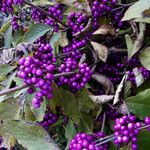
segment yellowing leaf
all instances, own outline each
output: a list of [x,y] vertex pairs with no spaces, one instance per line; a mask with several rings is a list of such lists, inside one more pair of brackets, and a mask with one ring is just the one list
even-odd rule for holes
[[100,35],[105,35],[109,33],[113,35],[115,35],[115,31],[113,27],[109,25],[102,25],[99,29],[94,32],[93,35],[102,34]]
[[147,48],[143,50],[139,57],[140,59],[141,64],[147,69],[150,70],[150,47],[147,47]]
[[108,55],[108,48],[107,47],[103,45],[92,41],[91,43],[94,49],[98,56],[102,61],[106,62]]

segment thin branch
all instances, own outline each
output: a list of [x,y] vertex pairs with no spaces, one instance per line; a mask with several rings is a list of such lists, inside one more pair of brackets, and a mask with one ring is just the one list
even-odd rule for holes
[[56,79],[62,76],[67,76],[77,73],[75,72],[64,72],[66,73],[55,74],[54,77]]
[[110,135],[108,136],[107,136],[103,138],[101,138],[95,141],[96,142],[100,142],[106,139],[108,139],[114,137],[114,135]]
[[91,28],[92,23],[92,19],[90,18],[88,22],[88,23],[85,28],[78,32],[73,35],[75,37],[81,36],[81,33],[83,35],[85,33]]
[[104,130],[106,118],[106,112],[104,112],[103,117],[102,125],[101,130],[102,133]]
[[[118,136],[110,135],[108,136],[103,138],[99,138],[101,139],[95,141],[95,142],[99,142],[101,143],[97,143],[96,146],[99,146],[111,141],[112,141],[118,137]],[[136,128],[140,130],[149,128],[150,126],[150,125],[145,125],[139,128]],[[120,136],[122,135],[118,135]]]
[[[1,91],[0,92],[0,96],[4,95],[9,94],[16,91],[29,87],[31,85],[24,84],[20,86],[19,86],[9,89]],[[55,74],[54,77],[56,79],[62,76],[66,76],[71,75],[76,73],[74,72],[64,72],[66,73]]]
[[51,15],[46,11],[40,7],[37,6],[32,3],[28,2],[29,1],[24,0],[24,3],[34,8],[35,8],[44,14],[55,20],[55,21],[59,23],[65,27],[67,27],[67,25],[61,21]]
[[99,146],[111,141],[112,141],[118,137],[114,136],[101,142],[95,145],[98,146]]
[[[59,54],[55,57],[64,57],[72,53],[73,52],[75,51],[70,51],[70,52]],[[80,51],[85,49],[87,47],[83,47],[81,48],[76,50],[76,51]]]
[[28,85],[27,84],[23,84],[23,85],[15,87],[10,89],[4,90],[0,92],[0,96],[4,95],[17,91],[28,87]]
[[149,128],[150,126],[150,125],[145,125],[139,128],[140,130]]

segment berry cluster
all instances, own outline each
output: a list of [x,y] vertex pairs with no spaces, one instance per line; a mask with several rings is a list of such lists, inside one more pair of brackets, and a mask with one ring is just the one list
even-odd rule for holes
[[95,141],[97,138],[101,138],[105,137],[105,134],[101,132],[100,132],[98,133],[97,133],[93,135],[89,135],[85,133],[78,133],[71,142],[69,148],[69,150],[107,150],[108,148],[108,144],[100,145],[102,146],[97,146]]
[[119,27],[122,27],[123,26],[123,22],[121,20],[122,16],[123,18],[122,13],[123,15],[122,11],[115,11],[113,17],[111,17],[115,20],[114,23],[115,24]]
[[18,76],[23,79],[23,81],[27,84],[31,86],[31,88],[27,91],[30,93],[34,92],[34,87],[37,87],[35,96],[32,101],[33,106],[36,108],[40,107],[41,103],[43,100],[43,96],[45,96],[49,99],[53,98],[52,97],[52,90],[51,85],[53,78],[53,72],[55,68],[55,66],[53,63],[57,61],[55,60],[57,59],[53,58],[52,49],[50,45],[48,44],[41,44],[37,51],[35,52],[33,57],[28,57],[20,59],[19,62],[20,67],[18,72]]
[[17,30],[21,27],[20,26],[18,22],[18,18],[15,16],[13,16],[11,22],[11,23],[13,30]]
[[88,20],[87,16],[83,15],[80,11],[79,13],[72,12],[68,17],[68,25],[72,30],[72,34],[74,34],[81,31],[83,29],[84,29],[88,21]]
[[3,0],[0,2],[1,4],[1,11],[5,13],[7,12],[11,12],[12,14],[13,10],[13,5],[16,5],[24,3],[23,2],[23,0]]
[[41,44],[46,44],[47,42],[47,40],[45,36],[42,36],[36,40],[35,43],[36,45],[37,43],[40,47]]
[[[63,11],[62,13],[63,9],[63,6],[60,4],[56,4],[58,5],[50,6],[48,9],[48,11],[50,15],[59,20],[62,20],[63,18],[63,14],[62,16]],[[47,24],[54,27],[54,31],[57,32],[58,32],[59,26],[57,22],[53,19],[51,18],[46,18],[45,20],[46,24]]]
[[[84,40],[77,40],[73,39],[72,43],[63,48],[63,53],[68,53],[66,57],[63,59],[66,60],[69,58],[71,58],[75,60],[79,60],[81,58],[82,54],[82,51],[81,53],[80,49],[85,46],[86,42],[86,40],[82,39]],[[69,53],[70,52],[72,53]]]
[[[110,80],[111,81],[116,85],[117,84],[119,84],[123,76],[125,70],[126,71],[128,72],[128,78],[127,80],[132,82],[132,84],[135,84],[135,76],[133,72],[133,70],[136,66],[139,69],[145,80],[150,76],[150,72],[148,70],[141,66],[139,59],[136,57],[131,58],[129,61],[128,61],[126,56],[122,57],[119,57],[122,59],[116,59],[118,58],[114,59],[113,57],[113,63],[111,57],[110,60],[109,59],[108,63],[105,63],[101,64],[101,66],[99,70],[99,72],[107,76]],[[127,65],[127,69],[126,67]]]
[[32,20],[34,20],[36,22],[41,23],[42,22],[43,23],[46,18],[46,15],[36,9],[37,8],[32,8],[31,12],[31,16]]
[[115,3],[116,5],[116,0],[94,0],[92,4],[91,10],[93,17],[93,27],[94,29],[98,27],[99,25],[98,21],[100,17],[101,17],[105,14],[106,15],[109,11],[110,13],[111,8],[114,7]]
[[68,58],[68,59],[63,65],[62,63],[59,69],[59,72],[68,72],[73,71],[78,67],[79,69],[78,73],[75,74],[68,77],[60,77],[60,80],[58,84],[60,85],[65,84],[69,85],[72,90],[74,91],[79,90],[85,86],[85,85],[90,79],[93,72],[92,71],[90,68],[91,67],[88,67],[87,63],[82,63],[84,64],[77,65],[77,62],[74,60],[70,58]]
[[137,136],[139,133],[139,129],[137,128],[141,127],[141,123],[136,121],[136,117],[133,115],[129,116],[131,117],[125,116],[121,117],[123,118],[116,119],[115,123],[114,128],[115,133],[113,134],[117,137],[116,138],[114,141],[115,144],[120,147],[123,143],[127,143],[126,144],[130,142],[132,143],[132,150],[137,150],[137,146],[136,144],[137,140]]
[[[59,26],[57,22],[53,19],[47,16],[41,12],[36,9],[37,8],[32,8],[32,14],[31,12],[32,16],[32,20],[37,21],[35,22],[40,22],[44,23],[53,27],[55,32],[58,32]],[[48,11],[49,14],[58,20],[62,20],[63,18],[62,12],[63,10],[63,6],[61,4],[57,4],[53,6],[49,6]]]
[[48,130],[49,126],[51,126],[55,123],[57,123],[55,122],[59,119],[58,118],[57,114],[55,114],[50,111],[49,111],[46,113],[45,114],[43,119],[40,123],[40,125],[47,130]]

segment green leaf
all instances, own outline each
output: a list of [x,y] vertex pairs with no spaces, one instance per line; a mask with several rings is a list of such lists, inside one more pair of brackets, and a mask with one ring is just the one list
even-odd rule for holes
[[32,105],[31,109],[35,116],[37,121],[42,121],[46,110],[46,100],[44,100],[41,105],[41,107],[37,109],[33,108],[33,107]]
[[31,105],[26,104],[25,108],[24,109],[24,119],[28,121],[32,121],[32,122],[36,121],[36,118],[33,112],[31,111],[30,106]]
[[132,112],[137,116],[142,119],[146,116],[149,116],[150,114],[150,89],[147,89],[141,92],[135,96],[134,96],[127,98],[127,104],[129,108],[131,111]]
[[56,33],[51,37],[50,42],[51,46],[54,47],[54,45],[57,41],[58,43],[59,38],[61,38],[61,32],[58,32]]
[[144,34],[146,30],[146,24],[141,22],[139,24],[139,33],[135,41],[134,42],[132,50],[130,52],[130,57],[127,58],[129,59],[135,54],[139,51],[143,44],[144,36]]
[[17,30],[17,31],[13,33],[12,39],[12,43],[13,47],[16,47],[18,42],[19,45],[20,41],[25,37],[23,37],[23,33],[22,30]]
[[17,86],[18,84],[18,86],[23,84],[24,83],[21,78],[15,77],[14,77],[13,81],[17,82],[16,83]]
[[0,65],[0,75],[6,75],[14,69],[16,68],[16,66],[4,65]]
[[138,146],[138,150],[148,150],[150,145],[149,138],[150,140],[150,132],[146,131],[148,130],[143,130],[143,132],[142,130],[138,136],[138,143],[137,141]]
[[81,116],[80,119],[81,117],[80,122],[79,128],[81,132],[85,132],[92,133],[93,131],[94,125],[94,121],[91,115],[92,114],[83,113],[83,112],[79,115]]
[[116,150],[118,148],[112,143],[110,143],[109,146],[109,150]]
[[143,16],[142,14],[145,10],[150,8],[150,4],[149,0],[140,0],[134,4],[128,8],[128,9],[125,13],[124,18],[123,16],[122,21],[131,20],[132,19],[139,18]]
[[36,125],[32,123],[20,121],[9,121],[9,123],[5,125],[8,131],[9,132],[16,138],[19,144],[23,145],[26,149],[31,150],[59,150],[58,146],[52,140],[44,129],[40,126]]
[[9,29],[11,25],[11,21],[9,17],[8,20],[5,21],[2,26],[0,30],[0,33],[4,33]]
[[83,89],[79,91],[75,94],[75,97],[78,102],[79,108],[81,111],[90,112],[90,110],[95,110],[93,109],[97,106],[96,105],[91,99],[91,98],[88,96],[92,94],[86,89]]
[[[7,86],[2,90],[6,90],[9,89],[11,85],[13,80],[16,75],[17,72],[16,71],[12,73],[5,82],[5,86]],[[4,101],[4,99],[5,101],[7,97],[13,97],[12,94],[12,93],[6,95],[0,96],[0,102]]]
[[76,134],[76,130],[72,121],[72,120],[69,119],[69,121],[66,127],[65,134],[66,139],[67,137],[68,142],[67,143],[66,150],[68,150],[70,142]]
[[24,89],[19,90],[14,93],[14,98],[16,98],[26,91],[27,91],[28,88],[24,88]]
[[25,34],[23,40],[20,42],[25,42],[32,43],[38,39],[38,38],[42,36],[49,31],[51,31],[51,27],[46,25],[40,24],[31,24],[28,30]]
[[53,81],[52,85],[53,93],[53,98],[49,101],[50,109],[54,112],[56,112],[56,108],[62,106],[62,101],[63,103],[62,99],[62,95],[61,91],[55,83]]
[[11,47],[12,39],[12,27],[10,27],[7,31],[4,36],[4,48],[10,48]]
[[66,115],[72,119],[74,123],[79,124],[80,120],[80,112],[79,112],[77,100],[75,98],[74,94],[73,94],[68,91],[66,91],[62,89],[62,94],[63,92],[62,98],[63,96],[62,102],[63,100],[63,104],[62,106],[64,111]]
[[69,140],[73,140],[72,139],[76,134],[76,130],[73,123],[71,119],[70,118],[66,127],[65,133],[65,137]]
[[9,99],[8,99],[4,102],[0,103],[0,120],[6,121],[9,120],[18,119],[20,111],[20,107],[19,102],[17,99],[13,99],[11,98]]
[[143,66],[147,69],[150,70],[150,47],[148,47],[142,51],[139,56],[140,61]]
[[128,58],[132,57],[131,56],[131,54],[133,46],[133,42],[130,36],[126,34],[125,36],[127,48],[128,50]]

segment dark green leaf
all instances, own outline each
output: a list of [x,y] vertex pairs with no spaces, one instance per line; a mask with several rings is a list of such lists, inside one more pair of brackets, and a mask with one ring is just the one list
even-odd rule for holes
[[19,117],[20,110],[19,101],[16,99],[11,99],[13,98],[9,99],[8,99],[4,102],[0,103],[0,120],[4,120],[5,121],[9,120],[18,119]]
[[78,107],[78,103],[76,99],[75,98],[74,94],[73,94],[68,91],[66,91],[62,89],[63,96],[62,94],[63,100],[62,98],[63,104],[63,109],[66,115],[72,119],[74,123],[79,124],[80,120],[80,115]]
[[38,39],[38,38],[42,36],[47,32],[51,30],[51,27],[46,25],[40,24],[31,24],[28,30],[25,34],[23,40],[20,42],[25,42],[32,43]]
[[92,133],[94,126],[94,121],[91,115],[92,114],[81,113],[80,117],[81,115],[80,119],[81,117],[80,122],[79,128],[81,132],[85,132]]
[[142,130],[138,136],[138,144],[137,142],[138,146],[138,150],[148,150],[150,145],[150,140],[149,142],[150,138],[150,132],[146,131],[148,130],[143,130],[143,132]]
[[26,149],[31,150],[59,150],[58,146],[53,142],[45,130],[41,127],[32,123],[20,121],[9,121],[9,123],[5,125],[8,131],[9,132],[16,138],[19,144],[23,145]]
[[34,114],[31,110],[29,105],[27,104],[24,109],[24,116],[25,120],[34,122],[35,120],[36,122],[36,118]]
[[53,112],[57,111],[56,110],[56,107],[58,107],[62,106],[62,101],[63,103],[62,99],[62,95],[61,91],[53,81],[52,85],[53,91],[53,98],[50,100],[48,100],[49,102],[50,107]]
[[146,89],[146,90],[141,92],[135,96],[134,96],[127,98],[127,104],[129,108],[131,111],[132,112],[137,116],[142,119],[146,116],[149,116],[150,114],[150,89]]
[[96,105],[91,99],[89,96],[89,95],[93,94],[91,93],[86,89],[83,89],[81,90],[75,94],[75,97],[78,102],[79,108],[81,111],[89,112],[89,111],[94,109],[96,106]]
[[40,108],[36,109],[33,107],[31,109],[35,116],[37,121],[42,121],[46,110],[46,101],[45,99],[42,103]]
[[67,150],[69,147],[70,142],[76,134],[76,130],[72,121],[73,120],[69,120],[69,121],[66,127],[65,133],[65,137],[66,137],[68,141],[66,149]]

